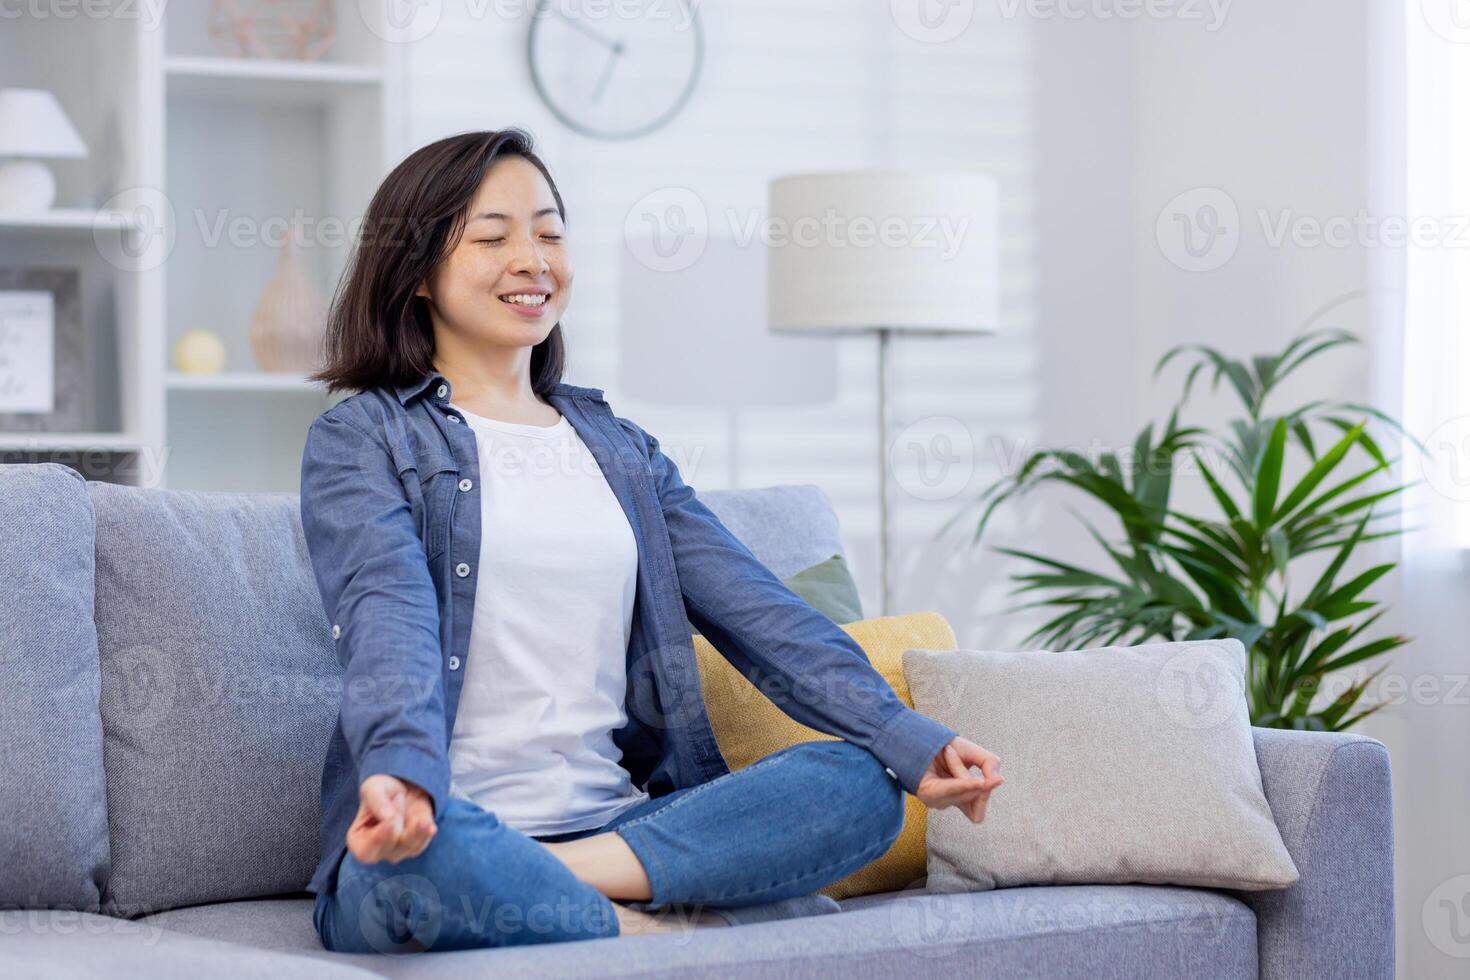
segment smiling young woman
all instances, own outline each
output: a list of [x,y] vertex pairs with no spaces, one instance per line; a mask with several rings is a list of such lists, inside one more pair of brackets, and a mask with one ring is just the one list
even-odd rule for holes
[[[388,952],[557,942],[671,928],[648,911],[678,910],[684,923],[719,925],[836,909],[815,892],[885,853],[901,829],[904,790],[935,808],[958,806],[977,823],[999,778],[996,757],[901,702],[847,634],[786,587],[701,502],[651,434],[611,410],[600,390],[562,382],[566,355],[561,324],[574,284],[562,197],[523,130],[454,135],[418,150],[391,172],[371,201],[353,261],[333,302],[319,382],[355,392],[312,422],[302,459],[301,516],[308,551],[344,672],[340,713],[322,772],[322,858],[308,888],[317,895],[314,923],[326,949]],[[700,692],[691,625],[793,718],[838,739],[799,743],[732,774],[718,750]]]

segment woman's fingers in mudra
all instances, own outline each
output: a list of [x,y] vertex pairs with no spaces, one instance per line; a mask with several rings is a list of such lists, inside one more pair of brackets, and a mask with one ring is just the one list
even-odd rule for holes
[[[991,792],[1005,782],[999,771],[999,757],[966,739],[956,736],[938,753],[921,779],[916,796],[930,808],[942,809],[957,805],[972,822],[979,823],[983,820]],[[980,768],[979,776],[971,772],[971,767]]]
[[364,864],[386,860],[395,863],[416,856],[426,848],[437,829],[433,816],[432,799],[418,785],[379,773],[364,780],[361,786],[359,811],[348,831],[347,845],[354,857]]

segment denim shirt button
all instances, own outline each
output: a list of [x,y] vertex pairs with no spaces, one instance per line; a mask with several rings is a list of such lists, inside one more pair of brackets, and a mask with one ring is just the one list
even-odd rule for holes
[[457,575],[462,578],[468,576],[470,572],[470,566],[466,563],[462,562],[457,565],[455,570]]
[[462,492],[467,492],[472,489],[473,483],[469,478],[463,478],[458,485],[458,489]]
[[331,632],[333,640],[339,639],[341,634],[341,629],[339,624],[333,624]]
[[437,389],[437,393],[438,397],[443,398],[448,394],[448,387],[444,384],[440,384]]
[[448,418],[450,422],[458,423],[462,420],[456,415],[450,414]]
[[449,659],[448,664],[450,671],[458,670],[460,663],[460,658],[456,655],[452,655]]

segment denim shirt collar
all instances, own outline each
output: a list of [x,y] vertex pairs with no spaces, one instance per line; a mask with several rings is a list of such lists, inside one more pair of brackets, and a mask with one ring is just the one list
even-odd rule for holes
[[[395,387],[395,392],[400,403],[405,405],[431,387],[442,384],[451,389],[452,387],[442,373],[436,370],[430,372],[416,381]],[[554,393],[571,396],[578,395],[590,398],[597,401],[604,401],[603,389],[569,384],[564,382],[559,382],[551,389]]]

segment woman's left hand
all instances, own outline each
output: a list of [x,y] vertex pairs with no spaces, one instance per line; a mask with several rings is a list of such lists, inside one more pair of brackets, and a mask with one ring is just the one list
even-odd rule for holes
[[[999,757],[966,739],[956,736],[938,753],[921,778],[915,795],[929,808],[938,810],[957,805],[974,824],[983,820],[991,792],[1004,782],[999,773]],[[968,771],[971,766],[980,768],[982,775],[977,776]]]

